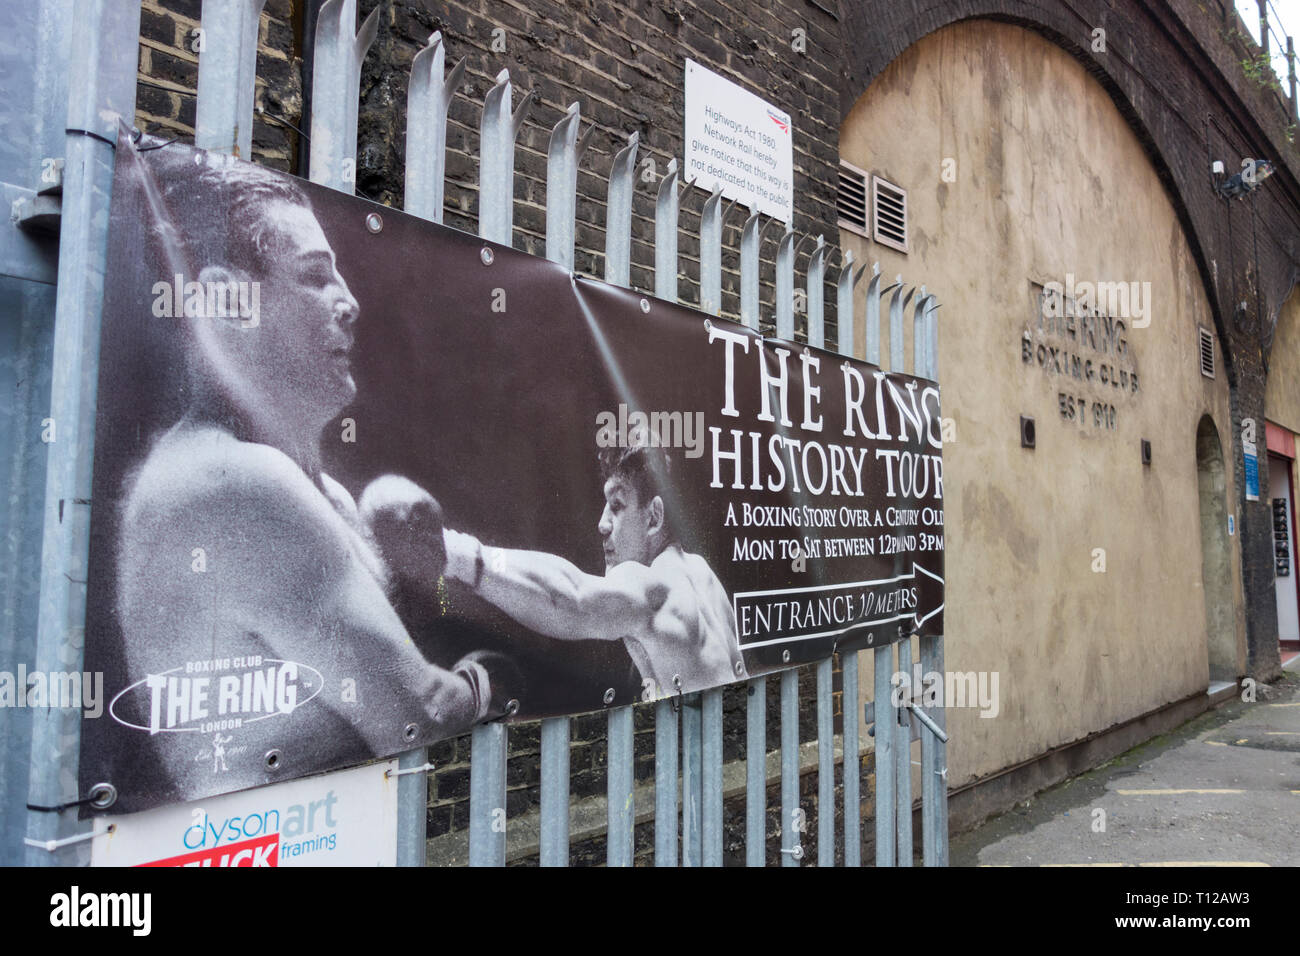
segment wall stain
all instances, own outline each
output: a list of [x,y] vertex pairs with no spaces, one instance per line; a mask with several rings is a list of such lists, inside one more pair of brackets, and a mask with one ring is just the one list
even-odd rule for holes
[[989,485],[977,485],[966,481],[963,485],[961,495],[963,523],[963,533],[973,540],[990,543],[1000,540],[1005,543],[1015,560],[1022,565],[1032,565],[1037,562],[1039,546],[1038,536],[1017,519],[1018,509],[1001,488]]

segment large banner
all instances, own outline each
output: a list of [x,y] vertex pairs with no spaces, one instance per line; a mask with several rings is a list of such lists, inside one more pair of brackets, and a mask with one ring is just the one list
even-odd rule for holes
[[553,263],[244,162],[174,144],[153,148],[119,143],[100,362],[86,640],[87,667],[104,672],[110,707],[83,727],[81,789],[106,781],[120,794],[112,812],[140,810],[357,764],[462,733],[480,721],[582,713],[699,691],[846,650],[942,631],[944,538],[938,387],[797,343],[765,339],[741,326],[635,292],[574,276]]

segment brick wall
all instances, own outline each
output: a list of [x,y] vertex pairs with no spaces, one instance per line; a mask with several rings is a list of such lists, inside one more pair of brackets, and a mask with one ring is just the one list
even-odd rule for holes
[[[795,117],[795,230],[835,238],[839,99],[835,69],[839,40],[836,20],[811,3],[788,0],[771,5],[757,18],[742,0],[697,3],[649,2],[622,4],[601,0],[561,3],[550,0],[432,3],[427,0],[362,0],[363,12],[381,6],[379,37],[363,68],[358,145],[358,192],[380,202],[400,204],[404,155],[406,79],[411,61],[434,29],[443,32],[450,63],[467,58],[465,80],[449,111],[446,223],[473,232],[476,222],[478,125],[482,101],[502,67],[510,70],[517,103],[525,91],[534,90],[537,98],[519,137],[516,153],[515,247],[544,255],[546,153],[551,128],[571,102],[580,102],[584,126],[594,123],[597,129],[579,169],[575,264],[579,272],[603,276],[604,200],[611,161],[633,131],[640,133],[639,174],[648,158],[662,175],[670,158],[683,158],[684,66],[691,57],[784,108]],[[633,203],[632,286],[653,290],[653,225],[656,185],[639,180]],[[698,228],[705,192],[693,188],[682,202],[679,295],[687,303],[699,302]],[[745,211],[735,208],[726,220],[723,313],[738,318],[738,244]],[[773,227],[764,246],[763,318],[771,323],[771,264],[777,233]],[[807,52],[795,52],[792,40],[795,29],[806,31]]]
[[[633,130],[640,133],[638,181],[633,208],[632,285],[652,290],[655,184],[644,180],[647,159],[661,176],[670,158],[683,158],[684,59],[692,58],[784,108],[794,116],[795,231],[836,239],[839,22],[825,8],[804,0],[784,0],[752,18],[743,0],[697,3],[528,0],[436,3],[431,0],[361,0],[359,19],[380,6],[380,30],[363,66],[358,136],[357,193],[399,207],[402,199],[407,78],[411,61],[435,28],[444,34],[450,64],[467,57],[466,77],[449,111],[445,222],[460,229],[476,231],[478,122],[483,99],[501,68],[510,69],[517,102],[528,89],[537,95],[516,150],[515,247],[543,254],[546,152],[550,129],[571,102],[580,102],[584,124],[598,128],[579,170],[575,264],[580,272],[603,276],[604,199],[611,160]],[[302,49],[307,0],[268,0],[260,20],[257,77],[253,151],[256,161],[303,176],[299,161],[306,95]],[[147,132],[192,142],[198,55],[194,50],[202,0],[143,0],[136,124]],[[698,228],[704,191],[692,188],[682,200],[679,295],[687,303],[699,302]],[[738,243],[745,210],[732,209],[724,233],[724,314],[738,318]],[[763,244],[762,322],[772,327],[772,261],[778,232],[771,227]],[[833,288],[828,286],[827,341],[835,341]],[[795,30],[803,31],[804,50],[795,51]],[[807,263],[806,244],[796,268]],[[837,277],[833,254],[828,278]]]
[[[201,0],[142,0],[136,123],[143,132],[192,142],[194,133]],[[255,160],[284,171],[297,172],[298,135],[291,127],[303,128],[302,66],[299,41],[302,0],[268,0],[260,19],[255,104],[265,112],[254,117],[253,150]]]

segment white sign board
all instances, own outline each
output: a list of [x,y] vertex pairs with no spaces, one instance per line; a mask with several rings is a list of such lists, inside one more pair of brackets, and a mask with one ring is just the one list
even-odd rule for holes
[[96,818],[92,852],[92,866],[303,867],[308,866],[396,866],[397,777],[384,775],[397,769],[396,759],[380,763],[133,814]]
[[688,59],[685,77],[685,141],[686,163],[684,177],[711,192],[720,184],[724,197],[789,224],[793,215],[793,159],[791,117],[740,86]]

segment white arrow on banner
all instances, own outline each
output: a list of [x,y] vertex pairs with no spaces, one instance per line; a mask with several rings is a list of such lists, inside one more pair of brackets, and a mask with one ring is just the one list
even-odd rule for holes
[[[733,596],[733,606],[739,623],[742,619],[741,601],[745,599],[772,597],[790,598],[795,595],[817,592],[824,594],[853,590],[863,592],[864,607],[866,592],[884,586],[915,580],[921,575],[937,583],[942,590],[945,579],[913,562],[910,572],[890,578],[788,589],[779,589],[738,593]],[[863,628],[882,626],[911,619],[916,630],[944,609],[944,602],[940,601],[933,609],[925,611],[923,606],[876,618],[850,621],[842,627],[754,642],[745,642],[742,635],[742,649],[746,651],[773,645],[840,635]]]

